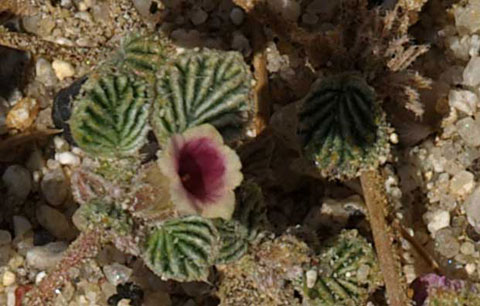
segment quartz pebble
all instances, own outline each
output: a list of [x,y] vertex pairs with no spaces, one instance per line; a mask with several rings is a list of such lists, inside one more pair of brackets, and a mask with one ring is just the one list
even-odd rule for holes
[[477,87],[480,83],[480,57],[476,56],[475,56],[470,59],[470,60],[464,70],[463,75],[463,83],[468,86]]
[[466,90],[451,90],[448,97],[449,102],[450,106],[455,108],[470,116],[476,111],[476,106],[478,102],[478,98],[476,94],[470,91]]
[[436,251],[447,258],[453,258],[459,253],[460,249],[460,245],[456,237],[452,233],[449,229],[442,229],[436,233],[435,240],[435,247]]
[[70,63],[60,60],[57,59],[52,62],[52,67],[57,77],[60,81],[64,80],[66,78],[74,76],[75,72],[75,69]]
[[105,276],[110,283],[115,286],[119,285],[119,284],[127,282],[130,277],[132,273],[132,269],[129,268],[123,265],[117,263],[113,263],[113,264],[103,267],[103,269]]
[[67,249],[68,245],[64,242],[53,242],[43,246],[35,247],[29,250],[26,255],[26,260],[29,265],[37,269],[42,270],[47,270],[53,267],[62,259],[64,251]]
[[2,278],[3,286],[7,287],[13,285],[16,281],[16,277],[15,273],[12,272],[8,270],[6,271],[5,271]]
[[451,179],[449,188],[451,193],[457,195],[461,196],[465,196],[469,194],[473,189],[475,185],[474,179],[474,175],[471,172],[464,170],[458,173]]
[[461,32],[472,34],[480,30],[480,0],[470,0],[467,5],[464,6],[460,4],[455,5],[453,9],[454,16],[455,18],[455,22],[457,29]]
[[36,63],[35,67],[36,75],[36,79],[43,84],[48,87],[55,85],[55,84],[58,80],[50,62],[43,58],[39,58]]
[[18,165],[12,165],[6,169],[2,177],[3,182],[7,188],[9,194],[14,196],[22,202],[26,199],[31,190],[32,186],[31,177],[30,173],[27,169],[22,166]]
[[41,189],[44,196],[48,203],[54,206],[58,206],[64,203],[65,200],[68,195],[68,184],[66,180],[65,176],[61,168],[55,168],[45,174],[41,182]]
[[27,97],[22,99],[18,102],[15,105],[9,112],[6,118],[5,122],[7,127],[11,129],[17,129],[23,131],[30,127],[34,122],[38,114],[40,107],[36,100],[32,98]]
[[438,210],[433,212],[428,212],[425,214],[425,218],[428,222],[427,228],[432,234],[433,236],[439,230],[448,226],[449,226],[450,222],[450,214],[448,211],[442,210]]
[[65,165],[78,166],[80,163],[80,158],[71,152],[64,152],[60,153],[56,153],[55,155],[55,158],[60,164]]
[[458,133],[467,144],[473,146],[480,146],[480,124],[472,118],[470,117],[466,117],[456,122],[456,126]]
[[475,247],[473,243],[467,241],[467,242],[462,243],[462,244],[460,248],[460,252],[465,255],[472,255],[475,251]]
[[69,239],[74,237],[74,233],[71,228],[64,214],[63,214],[57,210],[46,205],[41,205],[37,210],[37,217],[39,224],[49,231],[52,234],[56,237],[60,239]]
[[479,185],[467,199],[464,204],[465,214],[466,212],[467,219],[470,224],[475,230],[476,232],[480,233],[480,187]]

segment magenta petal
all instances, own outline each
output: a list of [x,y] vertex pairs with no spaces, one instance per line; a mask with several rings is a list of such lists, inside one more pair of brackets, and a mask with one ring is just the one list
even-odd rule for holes
[[213,141],[206,137],[202,137],[187,142],[182,145],[177,152],[178,170],[178,174],[181,179],[183,185],[192,197],[202,204],[206,204],[218,198],[221,194],[224,184],[226,168],[224,159],[221,153],[215,145]]

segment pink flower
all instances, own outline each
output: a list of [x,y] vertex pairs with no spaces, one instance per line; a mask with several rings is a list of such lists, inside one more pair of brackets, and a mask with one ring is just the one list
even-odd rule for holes
[[164,175],[170,179],[170,198],[180,214],[198,214],[210,218],[220,217],[228,220],[232,216],[235,205],[235,197],[234,190],[241,182],[243,178],[240,160],[235,151],[224,145],[222,135],[211,125],[206,124],[187,130],[181,135],[173,135],[168,144],[159,157],[159,165]]

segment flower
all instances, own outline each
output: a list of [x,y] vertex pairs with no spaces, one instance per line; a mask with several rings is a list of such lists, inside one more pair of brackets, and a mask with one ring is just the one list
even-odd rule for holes
[[224,144],[223,139],[219,132],[210,124],[204,124],[187,130],[181,135],[172,135],[165,149],[160,154],[158,162],[163,174],[170,179],[170,198],[180,214],[198,214],[204,217],[211,218],[220,217],[229,220],[234,212],[235,202],[234,189],[240,184],[243,178],[240,159],[236,153]]

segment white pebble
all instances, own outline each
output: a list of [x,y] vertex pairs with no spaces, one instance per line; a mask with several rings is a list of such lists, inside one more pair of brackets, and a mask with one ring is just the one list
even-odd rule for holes
[[53,61],[52,66],[53,69],[58,79],[62,81],[66,78],[74,76],[75,72],[75,69],[70,63],[60,60],[57,59]]
[[55,149],[58,151],[63,151],[68,150],[69,145],[68,144],[63,137],[57,136],[55,136],[53,140],[54,141]]
[[27,252],[26,257],[26,261],[28,264],[30,266],[40,270],[47,270],[53,267],[62,259],[64,251],[66,250],[68,245],[64,242],[53,242],[42,246],[34,247]]
[[480,146],[480,125],[477,121],[470,117],[467,117],[457,121],[455,125],[460,136],[468,145],[473,146]]
[[473,56],[468,63],[464,70],[463,75],[463,83],[468,86],[477,87],[480,83],[480,57],[476,56]]
[[4,286],[7,287],[14,284],[16,281],[16,275],[12,272],[7,270],[7,271],[4,272],[2,280]]
[[239,7],[235,7],[231,10],[230,14],[230,18],[233,24],[237,25],[241,25],[243,23],[245,15],[242,9],[238,8]]
[[472,173],[468,171],[464,170],[454,175],[450,183],[449,189],[452,194],[460,196],[464,196],[472,192],[473,189],[475,185],[473,172]]
[[125,282],[129,279],[131,275],[133,270],[123,265],[116,263],[112,263],[114,264],[108,265],[103,267],[104,274],[107,279],[112,285],[117,286],[117,285]]
[[455,108],[470,116],[476,111],[476,105],[478,102],[478,98],[476,94],[468,90],[450,90],[448,98],[450,106]]
[[42,271],[38,273],[35,278],[35,284],[39,284],[43,278],[47,275],[45,271]]
[[433,236],[437,231],[441,229],[449,226],[450,222],[450,214],[448,211],[442,210],[436,210],[438,211],[431,212],[427,212],[425,218],[427,219],[428,223],[427,227],[430,232],[431,232]]
[[313,288],[316,282],[318,275],[317,271],[315,270],[308,270],[306,273],[306,283],[308,288]]
[[70,152],[63,152],[61,153],[56,153],[55,155],[55,159],[63,165],[69,165],[76,166],[80,164],[80,158],[72,153]]
[[471,275],[475,272],[476,268],[476,265],[474,263],[470,263],[465,265],[465,270],[467,273],[467,274]]

